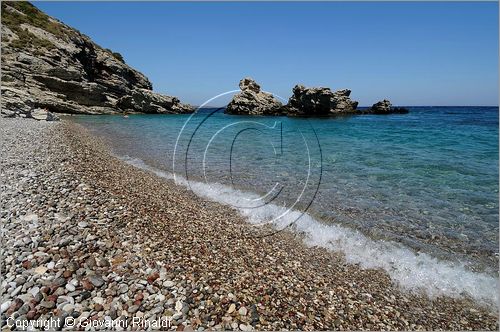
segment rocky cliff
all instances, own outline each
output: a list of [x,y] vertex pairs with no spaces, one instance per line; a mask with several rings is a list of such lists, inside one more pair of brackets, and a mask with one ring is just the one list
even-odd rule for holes
[[15,116],[30,117],[33,111],[43,109],[57,113],[92,114],[107,114],[127,112],[162,113],[185,113],[194,111],[192,107],[181,103],[177,98],[152,92],[152,85],[146,77],[126,64],[120,54],[101,47],[79,32],[42,12],[28,2],[1,2],[2,44],[2,84],[1,89],[2,97],[1,104],[3,116]]

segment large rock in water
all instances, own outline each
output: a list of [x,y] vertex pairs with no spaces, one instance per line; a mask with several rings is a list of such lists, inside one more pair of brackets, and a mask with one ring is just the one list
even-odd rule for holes
[[194,111],[192,107],[180,103],[177,98],[152,92],[152,85],[144,75],[125,64],[121,55],[99,46],[86,36],[43,13],[28,2],[7,2],[3,1],[1,5],[2,35],[2,97],[1,104],[3,116],[19,116],[30,117],[31,111],[38,108],[58,113],[101,114],[108,114],[124,112],[165,113],[182,113]]
[[316,87],[308,88],[301,85],[296,85],[293,89],[293,95],[289,99],[287,105],[282,105],[272,94],[261,91],[260,85],[250,78],[245,78],[241,80],[239,85],[241,92],[235,95],[226,108],[225,113],[240,115],[278,115],[312,117],[324,117],[344,115],[378,114],[409,113],[406,108],[393,107],[389,101],[385,99],[376,103],[370,108],[362,110],[357,110],[358,102],[350,99],[351,90],[347,89],[333,91],[329,88],[321,87]]
[[392,114],[396,113],[403,114],[410,112],[405,108],[396,107],[392,107],[392,105],[390,101],[386,99],[383,100],[378,102],[372,105],[372,106],[367,112],[367,113],[380,114]]
[[296,85],[293,89],[293,94],[287,105],[288,115],[293,116],[328,116],[346,114],[356,113],[358,102],[350,99],[351,90],[346,89],[333,92],[328,88],[321,87],[315,88],[308,88],[301,85]]
[[283,105],[271,94],[261,91],[260,87],[252,78],[245,78],[240,81],[239,85],[241,92],[235,95],[225,109],[225,113],[243,115],[280,115],[283,111]]

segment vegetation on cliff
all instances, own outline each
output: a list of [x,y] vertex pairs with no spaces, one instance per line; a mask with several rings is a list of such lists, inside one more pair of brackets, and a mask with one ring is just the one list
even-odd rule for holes
[[1,20],[2,24],[2,115],[7,116],[15,116],[30,117],[37,108],[43,108],[53,112],[95,114],[105,114],[127,112],[168,113],[178,113],[191,112],[192,108],[188,105],[181,104],[177,98],[152,92],[152,85],[144,75],[126,64],[121,54],[97,45],[87,36],[44,13],[28,2],[10,2],[1,2],[2,10]]

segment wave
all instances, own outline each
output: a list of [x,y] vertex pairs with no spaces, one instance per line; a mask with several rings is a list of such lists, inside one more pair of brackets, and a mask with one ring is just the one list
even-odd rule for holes
[[[431,299],[442,295],[457,298],[469,297],[482,305],[498,308],[498,279],[486,273],[471,271],[462,263],[440,260],[426,253],[418,253],[403,245],[392,241],[374,240],[353,229],[341,226],[322,223],[310,215],[296,210],[287,211],[286,207],[278,206],[274,204],[267,204],[258,209],[252,208],[237,208],[240,213],[250,224],[260,224],[268,220],[275,229],[281,229],[294,222],[294,230],[304,235],[304,243],[308,246],[319,246],[335,252],[342,252],[349,263],[358,265],[362,268],[384,269],[399,287],[405,290],[426,293]],[[215,183],[210,184],[188,180],[183,178],[150,166],[140,159],[119,156],[120,159],[135,167],[151,172],[163,178],[174,180],[179,184],[188,187],[200,196],[217,202],[235,207],[248,205],[248,202],[260,198],[256,194],[233,189],[227,186]]]

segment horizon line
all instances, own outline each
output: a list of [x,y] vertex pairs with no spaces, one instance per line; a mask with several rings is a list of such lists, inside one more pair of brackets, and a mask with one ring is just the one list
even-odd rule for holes
[[[495,107],[499,107],[498,103],[497,105],[394,105],[392,106],[399,107]],[[223,106],[209,105],[205,105],[205,106],[201,108],[224,108],[228,105]],[[371,107],[371,105],[366,105],[364,106],[358,106],[358,108]],[[191,105],[196,108],[200,108],[200,105]]]

